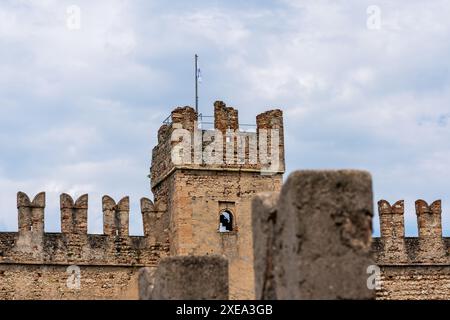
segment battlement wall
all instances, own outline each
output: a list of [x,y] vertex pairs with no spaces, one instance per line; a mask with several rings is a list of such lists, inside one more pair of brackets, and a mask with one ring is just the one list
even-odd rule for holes
[[400,200],[392,205],[385,200],[379,200],[378,207],[381,236],[372,239],[372,250],[375,260],[381,271],[380,287],[377,291],[377,299],[406,299],[410,300],[425,299],[450,299],[450,239],[442,236],[441,200],[437,200],[429,204],[425,201],[420,199],[415,202],[418,230],[418,237],[405,237],[404,216],[404,201]]
[[379,265],[416,264],[446,264],[450,265],[450,238],[444,238],[442,235],[441,201],[437,200],[430,204],[425,201],[420,199],[415,202],[415,205],[419,235],[418,237],[405,237],[404,216],[404,201],[401,200],[392,205],[385,200],[378,201],[378,209],[380,220],[380,227],[381,237],[373,239],[372,246],[377,261]]
[[156,265],[160,258],[166,256],[169,249],[168,236],[164,236],[163,213],[147,198],[141,199],[141,209],[144,226],[144,236],[129,236],[129,198],[125,197],[116,203],[110,196],[103,196],[103,234],[87,234],[88,195],[84,195],[74,201],[71,196],[63,193],[60,197],[61,221],[61,233],[44,233],[45,193],[39,193],[32,201],[25,193],[19,192],[17,196],[17,201],[19,228],[18,232],[0,232],[0,264],[59,264],[127,266],[151,266]]

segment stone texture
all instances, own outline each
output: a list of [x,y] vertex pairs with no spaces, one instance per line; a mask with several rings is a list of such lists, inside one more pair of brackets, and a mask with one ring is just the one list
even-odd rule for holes
[[258,299],[272,300],[276,299],[276,295],[274,275],[274,240],[275,242],[274,226],[276,218],[277,210],[278,193],[273,192],[259,193],[253,200],[252,205],[252,221],[253,233],[254,255],[255,292],[255,298]]
[[442,237],[441,206],[441,200],[434,201],[430,206],[423,200],[417,200],[415,203],[419,235],[420,256],[422,261],[435,262],[437,263],[446,261],[446,251]]
[[71,234],[73,233],[78,234],[87,234],[87,222],[88,200],[88,195],[86,194],[81,196],[74,202],[71,196],[67,194],[61,194],[60,198],[61,220],[61,229],[62,233]]
[[395,261],[398,263],[407,261],[405,246],[404,216],[404,201],[398,201],[392,206],[386,200],[380,200],[378,203],[378,209],[381,227],[380,231],[383,241],[383,259]]
[[342,170],[344,171],[298,171],[290,175],[281,192],[277,208],[275,228],[275,268],[274,266],[276,295],[278,299],[372,299],[375,293],[367,288],[367,266],[374,264],[370,256],[372,208],[372,186],[370,174],[366,172]]
[[436,265],[403,265],[399,266],[389,265],[381,266],[381,289],[377,291],[377,299],[382,300],[450,300],[450,265]]
[[231,107],[227,107],[225,103],[221,101],[216,101],[214,104],[214,127],[224,133],[227,129],[237,130],[239,129],[238,110]]
[[155,300],[169,299],[172,300],[206,300],[224,300],[228,299],[228,262],[225,258],[218,256],[186,256],[182,257],[171,257],[162,259],[154,275],[151,275],[148,269],[143,272],[140,281],[142,295],[141,298],[147,298]]
[[67,283],[69,275],[67,271],[68,265],[46,264],[4,264],[0,263],[0,300],[22,300],[26,299],[33,300],[101,300],[105,299],[110,300],[116,299],[137,300],[138,296],[137,279],[139,267],[128,266],[100,265],[92,265],[80,266],[80,289],[67,287]]
[[272,146],[272,136],[275,134],[270,130],[277,130],[279,138],[278,139],[278,146],[279,170],[283,172],[285,171],[285,164],[284,135],[283,114],[280,109],[273,109],[260,114],[256,117],[257,129],[260,137],[263,130],[267,131],[267,145]]
[[151,300],[151,295],[153,290],[154,284],[156,267],[144,267],[139,270],[138,278],[139,294],[139,299],[142,300]]

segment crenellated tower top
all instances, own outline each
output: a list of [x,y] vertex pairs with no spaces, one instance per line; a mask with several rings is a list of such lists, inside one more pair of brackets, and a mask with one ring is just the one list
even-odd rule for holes
[[284,158],[284,141],[283,112],[278,109],[267,111],[256,116],[256,124],[253,130],[242,130],[239,124],[238,110],[227,106],[223,101],[215,101],[214,106],[214,128],[209,130],[201,129],[202,123],[194,109],[188,106],[175,108],[158,131],[158,144],[152,151],[151,181],[152,189],[156,187],[176,169],[223,170],[221,171],[233,170],[278,174],[283,174],[285,169]]

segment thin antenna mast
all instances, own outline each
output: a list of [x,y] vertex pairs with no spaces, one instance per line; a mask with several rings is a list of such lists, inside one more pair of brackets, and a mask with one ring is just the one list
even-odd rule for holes
[[198,94],[198,75],[198,56],[199,55],[195,54],[195,110],[198,115],[198,99],[199,101]]

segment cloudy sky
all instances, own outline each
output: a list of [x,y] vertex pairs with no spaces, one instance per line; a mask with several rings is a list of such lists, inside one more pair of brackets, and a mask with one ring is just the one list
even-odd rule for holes
[[[285,114],[287,169],[340,168],[366,169],[372,173],[376,200],[384,198],[392,203],[405,198],[407,235],[417,235],[414,208],[414,199],[443,200],[445,234],[450,236],[450,75],[450,5],[447,0],[411,1],[354,0],[338,1],[315,0],[186,1],[112,0],[2,0],[0,8],[0,230],[17,230],[16,192],[22,190],[33,196],[40,191],[47,191],[46,231],[59,231],[59,194],[66,191],[74,196],[90,193],[89,233],[102,233],[101,195],[108,194],[117,200],[126,195],[131,197],[132,206],[130,230],[132,234],[143,234],[138,204],[141,196],[151,197],[148,177],[151,152],[160,124],[174,106],[193,105],[193,55],[198,52],[203,76],[200,92],[200,110],[205,114],[211,114],[214,100],[221,100],[239,109],[241,122],[254,123],[256,114],[274,107],[283,109]],[[73,5],[80,9],[80,29],[75,23]],[[378,234],[378,218],[374,219],[374,233]]]

